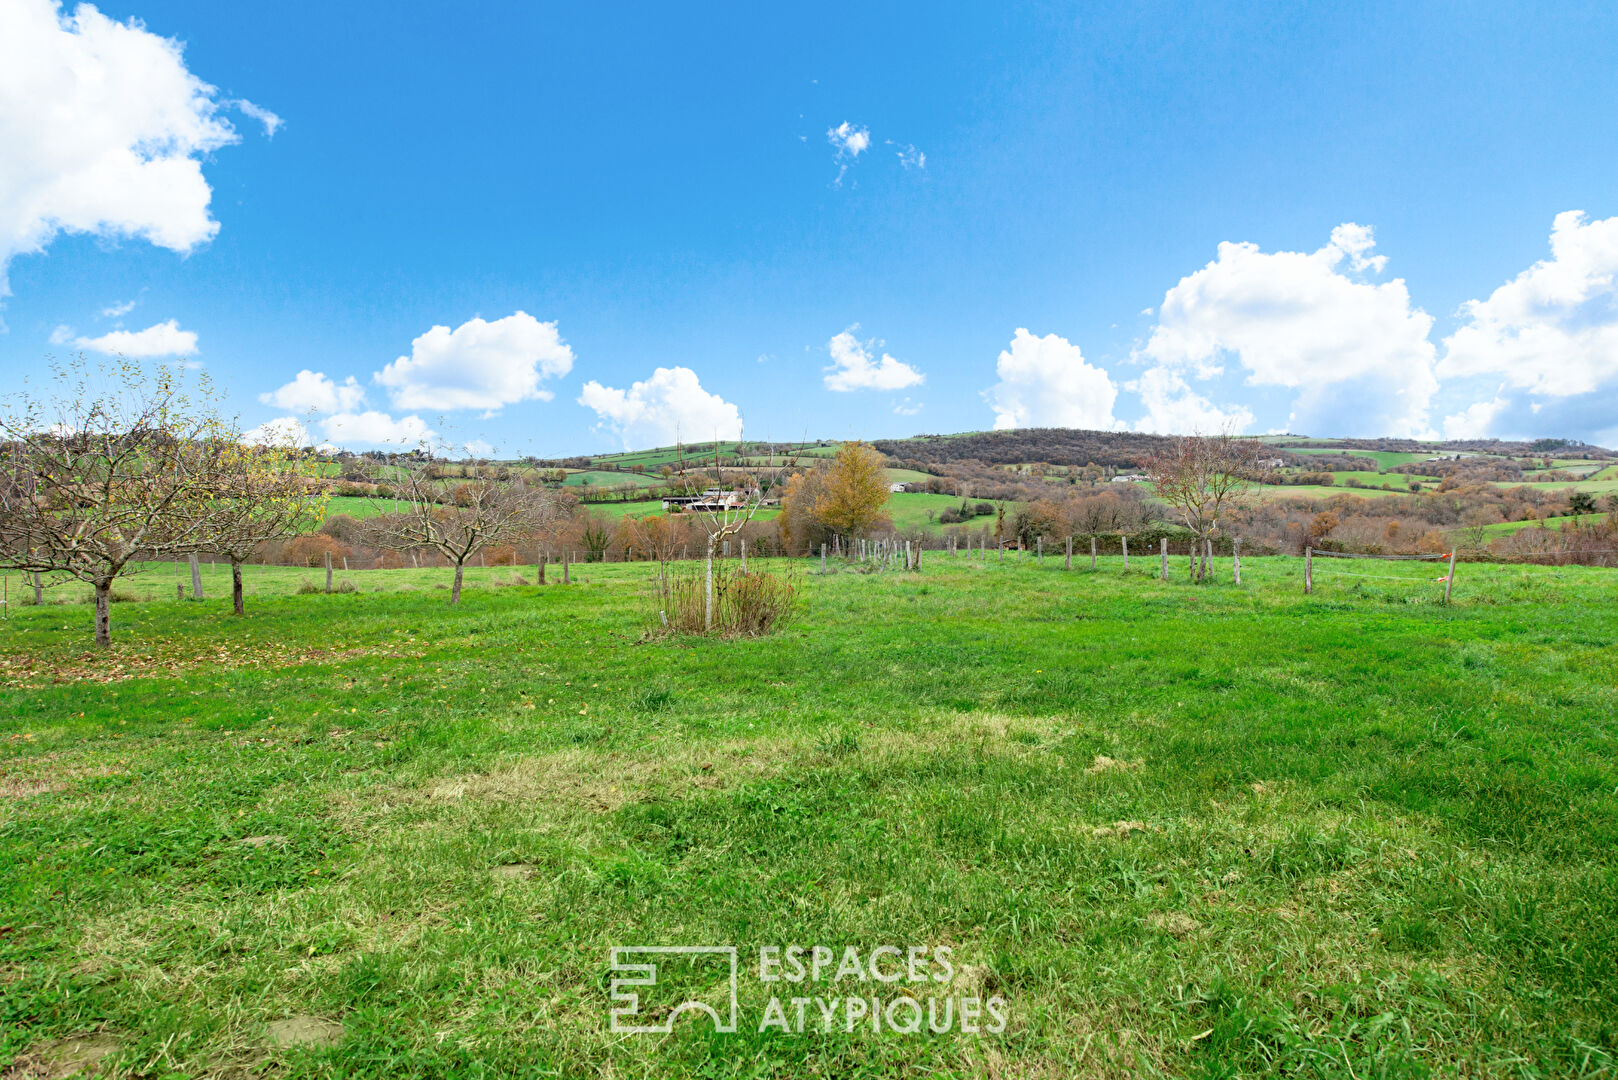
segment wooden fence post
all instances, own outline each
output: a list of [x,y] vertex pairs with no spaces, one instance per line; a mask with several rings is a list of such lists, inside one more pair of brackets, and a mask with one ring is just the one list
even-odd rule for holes
[[343,568],[346,573],[349,569],[349,568],[346,556],[342,556]]
[[1043,563],[1043,538],[1042,535],[1036,539],[1036,558],[1038,566],[1042,567]]
[[331,594],[333,586],[333,569],[330,551],[325,552],[325,594]]
[[1241,585],[1241,572],[1240,553],[1239,551],[1240,541],[1238,537],[1233,540],[1233,568],[1234,584]]
[[827,560],[826,545],[823,541],[821,545],[820,555],[821,569],[822,574],[826,573],[827,567]]
[[536,566],[537,572],[537,584],[542,585],[546,585],[546,571],[547,555],[543,553],[538,555]]
[[1064,570],[1071,571],[1072,547],[1072,536],[1066,537]]
[[1306,547],[1304,582],[1304,590],[1306,594],[1312,593],[1312,547]]
[[1160,544],[1161,562],[1160,575],[1160,579],[1165,582],[1168,580],[1169,573],[1168,568],[1168,542],[1166,537],[1162,537]]
[[1124,570],[1127,571],[1129,564],[1129,559],[1127,545],[1127,534],[1120,534],[1120,538],[1122,547],[1123,563]]
[[570,549],[564,548],[563,557],[563,572],[564,572],[563,585],[570,585],[570,565],[571,561],[570,554]]
[[1451,592],[1452,588],[1456,562],[1456,553],[1454,549],[1450,552],[1448,574],[1445,580],[1445,586],[1444,601],[1446,605],[1450,603]]
[[740,539],[740,567],[743,574],[747,574],[747,547],[745,538]]
[[184,594],[184,585],[180,583],[176,583],[177,601],[183,601],[185,597]]
[[1092,571],[1097,570],[1097,541],[1096,537],[1092,535],[1091,540],[1091,567]]
[[192,581],[192,588],[193,598],[199,600],[203,598],[203,589],[198,556],[193,552],[189,558]]

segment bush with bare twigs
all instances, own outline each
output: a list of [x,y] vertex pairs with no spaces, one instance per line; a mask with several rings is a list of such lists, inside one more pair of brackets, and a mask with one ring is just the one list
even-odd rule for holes
[[[787,576],[761,572],[743,573],[720,561],[713,569],[713,606],[710,632],[720,636],[763,636],[781,628],[790,617],[797,591],[795,583]],[[674,633],[704,633],[707,625],[705,579],[702,567],[678,570],[660,578],[656,595],[659,617],[659,629]]]

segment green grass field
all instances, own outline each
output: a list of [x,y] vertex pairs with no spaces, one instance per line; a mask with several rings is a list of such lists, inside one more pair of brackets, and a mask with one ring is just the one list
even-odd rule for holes
[[1386,470],[1402,465],[1428,460],[1433,455],[1426,453],[1354,450],[1342,450],[1318,448],[1289,448],[1290,452],[1302,455],[1347,455],[1371,458],[1377,462],[1379,469]]
[[[928,557],[920,574],[813,573],[818,563],[773,564],[800,587],[796,618],[774,637],[736,641],[654,637],[647,564],[581,566],[574,587],[511,585],[511,569],[472,570],[463,606],[446,606],[447,571],[357,571],[352,595],[294,595],[308,571],[250,570],[248,616],[232,619],[223,600],[115,604],[111,656],[91,656],[88,604],[14,609],[0,637],[0,1074],[38,1075],[67,1038],[97,1034],[117,1076],[533,1077],[1602,1076],[1618,1068],[1617,571],[1463,565],[1447,608],[1430,564],[1317,563],[1316,594],[1302,595],[1298,559],[1246,559],[1243,585],[1189,586],[1182,559],[1164,584],[1152,559],[1063,573],[1058,560]],[[707,944],[740,948],[740,1030],[724,1035],[693,1015],[662,1036],[610,1032],[612,946]],[[1005,1030],[921,1035],[823,1028],[812,1004],[804,1034],[758,1030],[771,993],[892,999],[906,993],[1004,1000]],[[954,950],[945,982],[768,984],[757,978],[760,945]],[[724,977],[673,965],[646,1004],[653,1021],[687,993],[722,994]],[[272,1024],[324,1022],[331,1044],[275,1045]]]
[[564,482],[564,486],[581,486],[586,484],[605,488],[611,488],[623,485],[642,486],[654,486],[666,483],[662,477],[654,473],[649,475],[607,470],[581,470],[569,472]]
[[1290,497],[1309,498],[1328,498],[1341,495],[1350,495],[1370,498],[1410,494],[1407,484],[1409,477],[1400,476],[1392,490],[1369,486],[1373,482],[1380,482],[1391,478],[1374,474],[1342,474],[1360,476],[1367,486],[1359,488],[1350,488],[1338,485],[1260,485],[1255,489],[1260,499],[1273,500]]
[[[1529,528],[1539,527],[1540,522],[1536,520],[1501,522],[1487,526],[1486,531],[1490,536],[1508,535]],[[1575,521],[1581,521],[1587,524],[1594,520],[1599,520],[1600,515],[1584,515],[1579,517],[1569,516],[1549,517],[1544,519],[1545,527],[1558,530]]]

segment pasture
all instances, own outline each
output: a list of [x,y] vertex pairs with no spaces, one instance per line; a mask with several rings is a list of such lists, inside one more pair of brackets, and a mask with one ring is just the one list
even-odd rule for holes
[[[1618,572],[1597,569],[1464,565],[1448,607],[1429,564],[1376,564],[1395,580],[1348,578],[1317,562],[1315,595],[1302,595],[1299,559],[1245,559],[1243,584],[1188,585],[1183,556],[1160,583],[1155,557],[1062,572],[1060,561],[928,554],[920,573],[817,572],[818,562],[770,562],[800,586],[796,618],[771,638],[724,640],[655,636],[648,564],[581,565],[572,587],[515,585],[511,568],[471,569],[460,609],[445,606],[446,570],[352,572],[350,595],[295,595],[309,571],[252,568],[247,617],[231,618],[226,600],[115,604],[112,655],[92,655],[86,604],[15,608],[0,637],[0,1075],[32,1075],[92,1034],[117,1075],[901,1077],[1214,1076],[1598,1076],[1618,1069],[1618,662]],[[1008,1021],[1001,1033],[758,1032],[768,988],[743,966],[737,1034],[690,1015],[665,1036],[610,1033],[609,948],[626,944],[794,945],[952,947],[951,990],[1003,997]],[[892,989],[848,982],[804,992],[849,997]]]

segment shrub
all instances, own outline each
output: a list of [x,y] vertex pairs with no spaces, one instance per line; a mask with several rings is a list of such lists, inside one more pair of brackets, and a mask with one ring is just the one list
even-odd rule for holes
[[[780,628],[788,619],[796,594],[796,585],[786,577],[762,572],[742,573],[731,569],[728,564],[719,561],[714,568],[712,633],[724,636],[762,636]],[[660,584],[658,595],[660,628],[675,633],[705,633],[705,584],[703,567],[696,565],[668,575]]]
[[351,552],[349,546],[324,533],[299,535],[284,548],[283,556],[294,565],[314,566],[324,562],[326,554],[330,553],[333,562],[339,562]]

